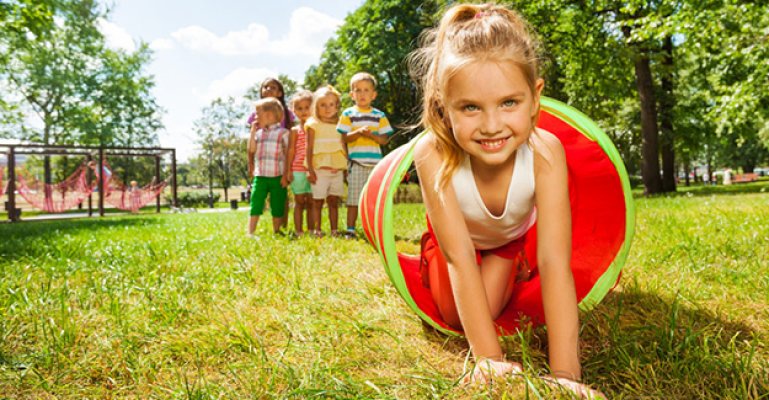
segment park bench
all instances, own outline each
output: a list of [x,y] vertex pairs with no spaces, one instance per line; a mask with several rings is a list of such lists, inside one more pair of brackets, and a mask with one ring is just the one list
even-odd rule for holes
[[747,173],[743,174],[739,174],[735,175],[733,179],[733,183],[742,183],[753,182],[758,180],[758,175],[755,173]]

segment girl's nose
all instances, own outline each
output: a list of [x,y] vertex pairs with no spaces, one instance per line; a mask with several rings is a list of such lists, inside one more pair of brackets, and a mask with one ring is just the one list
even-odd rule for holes
[[495,109],[494,111],[489,111],[484,113],[483,119],[480,128],[480,132],[484,135],[489,136],[493,136],[499,134],[502,130],[503,124],[499,115]]

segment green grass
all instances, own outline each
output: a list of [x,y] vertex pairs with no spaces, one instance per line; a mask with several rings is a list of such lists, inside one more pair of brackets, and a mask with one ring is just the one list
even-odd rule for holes
[[[502,343],[509,358],[524,361],[526,375],[501,382],[492,389],[460,387],[458,383],[468,348],[463,340],[447,338],[424,327],[402,301],[387,278],[376,254],[365,242],[330,238],[293,240],[269,234],[270,218],[260,220],[258,241],[245,237],[246,212],[145,215],[0,225],[0,398],[362,398],[552,398],[555,394],[535,377],[546,369],[547,340],[543,329],[526,330]],[[769,397],[769,193],[728,194],[697,193],[637,200],[637,234],[619,286],[592,312],[581,315],[584,379],[613,398],[717,398],[752,399]],[[399,249],[414,252],[425,221],[421,204],[405,204],[395,207]]]

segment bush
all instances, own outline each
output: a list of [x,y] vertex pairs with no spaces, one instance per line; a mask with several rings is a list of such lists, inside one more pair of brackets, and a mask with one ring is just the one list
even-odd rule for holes
[[[182,192],[177,195],[178,202],[180,207],[189,207],[208,206],[209,192],[207,191],[191,191],[189,192]],[[213,193],[213,199],[214,203],[219,201],[220,195],[219,193]],[[170,204],[173,200],[170,195],[166,195],[166,199]]]
[[631,175],[628,176],[631,188],[643,187],[643,181],[641,176]]

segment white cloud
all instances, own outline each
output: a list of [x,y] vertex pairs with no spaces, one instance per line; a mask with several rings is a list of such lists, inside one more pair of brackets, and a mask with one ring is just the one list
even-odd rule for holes
[[174,43],[172,40],[165,38],[161,38],[155,40],[151,42],[149,47],[153,50],[156,51],[171,49],[174,47]]
[[290,30],[287,36],[275,42],[271,43],[271,51],[278,54],[294,54],[299,53],[311,56],[319,56],[322,52],[324,44],[334,33],[343,21],[339,20],[317,11],[308,7],[300,7],[293,12],[290,21]]
[[186,27],[173,32],[171,36],[183,46],[191,50],[216,53],[226,55],[255,55],[265,53],[284,55],[299,54],[314,56],[319,56],[326,40],[331,37],[342,21],[307,7],[301,7],[293,11],[289,24],[290,30],[286,36],[277,40],[271,40],[269,30],[263,25],[252,23],[245,30],[228,32],[223,36],[219,36],[200,26],[195,25]]
[[132,52],[136,50],[136,44],[130,34],[124,29],[118,25],[103,19],[99,19],[97,23],[99,31],[104,35],[107,46],[114,49],[120,49]]
[[206,103],[207,103],[219,97],[224,98],[228,96],[239,97],[243,95],[247,89],[255,84],[259,83],[268,76],[277,76],[277,72],[263,68],[238,68],[233,71],[223,78],[210,83],[206,89],[202,91],[196,91],[196,94]]

